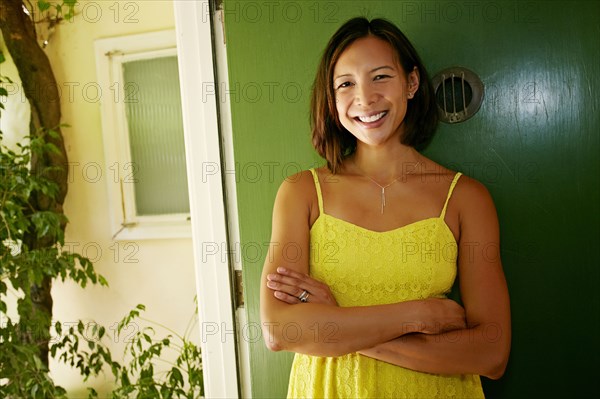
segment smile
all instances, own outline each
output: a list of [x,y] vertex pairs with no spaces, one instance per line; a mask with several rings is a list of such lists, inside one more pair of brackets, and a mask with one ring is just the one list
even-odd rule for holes
[[387,113],[387,111],[383,111],[383,112],[368,116],[359,116],[355,118],[359,120],[364,123],[370,123],[375,122],[379,120],[384,117]]

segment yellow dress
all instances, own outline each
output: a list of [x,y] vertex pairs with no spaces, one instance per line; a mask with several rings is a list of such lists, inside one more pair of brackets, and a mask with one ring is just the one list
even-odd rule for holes
[[[345,307],[384,304],[434,297],[444,297],[450,291],[456,276],[457,243],[444,218],[448,202],[461,173],[457,172],[449,188],[446,201],[439,217],[428,218],[387,232],[377,232],[366,229],[324,213],[320,185],[316,171],[311,169],[315,182],[320,214],[310,230],[310,275],[328,284],[339,305]],[[414,371],[354,353],[338,357],[322,357],[296,354],[292,365],[287,398],[414,398],[424,399],[447,398],[484,398],[479,375],[437,375]]]

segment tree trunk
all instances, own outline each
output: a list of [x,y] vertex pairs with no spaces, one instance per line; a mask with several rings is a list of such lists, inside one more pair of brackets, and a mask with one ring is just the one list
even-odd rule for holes
[[[33,157],[31,161],[31,173],[38,173],[46,167],[51,166],[61,167],[62,171],[53,173],[48,177],[59,185],[59,193],[55,199],[48,198],[39,192],[32,193],[30,200],[33,209],[43,211],[52,211],[62,214],[64,201],[67,191],[67,157],[61,132],[59,127],[61,115],[60,108],[60,96],[56,81],[49,60],[37,41],[35,26],[31,17],[24,12],[22,0],[0,0],[0,28],[8,51],[12,57],[19,73],[23,90],[29,102],[31,109],[30,131],[32,135],[43,134],[44,129],[54,129],[58,134],[58,139],[46,136],[46,140],[59,148],[59,153],[48,153],[41,157]],[[30,293],[36,312],[45,312],[48,325],[40,326],[43,338],[40,343],[39,336],[31,338],[39,342],[40,356],[43,363],[48,367],[48,345],[50,322],[52,315],[51,278],[46,277],[40,286],[32,286]],[[24,242],[30,250],[55,245],[54,238],[38,239],[34,231],[29,231],[25,237]]]

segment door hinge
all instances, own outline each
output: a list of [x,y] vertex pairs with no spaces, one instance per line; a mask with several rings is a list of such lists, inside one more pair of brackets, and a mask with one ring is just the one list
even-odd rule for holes
[[235,304],[236,308],[243,307],[244,305],[244,295],[243,282],[242,271],[240,270],[235,270]]

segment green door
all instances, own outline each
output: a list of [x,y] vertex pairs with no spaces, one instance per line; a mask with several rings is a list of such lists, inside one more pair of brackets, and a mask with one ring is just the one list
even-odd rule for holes
[[[443,68],[459,65],[477,72],[487,90],[479,113],[464,123],[441,126],[425,154],[440,163],[478,179],[488,187],[495,200],[500,219],[503,262],[511,296],[513,320],[513,347],[507,372],[499,382],[482,379],[488,398],[583,397],[591,394],[598,360],[599,280],[599,155],[600,2],[590,1],[224,1],[230,87],[229,97],[232,108],[239,212],[247,312],[251,323],[259,323],[259,279],[270,235],[271,210],[276,190],[285,176],[321,163],[309,144],[308,107],[310,88],[320,54],[330,36],[344,21],[354,16],[385,17],[399,25],[418,49],[432,75]],[[251,340],[251,369],[253,398],[285,397],[291,354],[267,352],[262,340]]]

